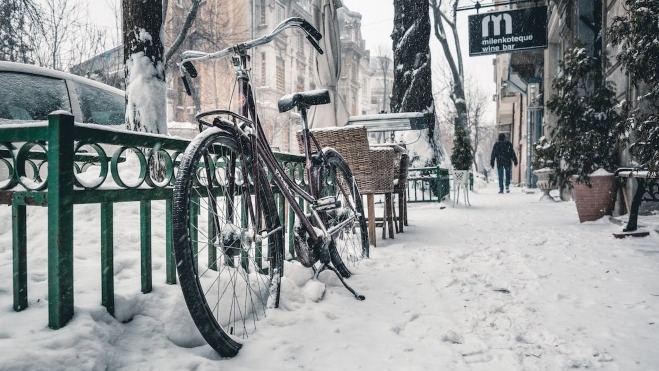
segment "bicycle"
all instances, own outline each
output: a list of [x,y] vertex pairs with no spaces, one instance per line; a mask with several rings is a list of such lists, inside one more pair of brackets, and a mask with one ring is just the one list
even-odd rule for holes
[[[195,323],[205,340],[223,357],[234,356],[265,314],[266,309],[279,307],[280,284],[284,268],[284,232],[275,203],[272,181],[291,206],[295,215],[294,241],[296,258],[303,266],[314,269],[314,279],[325,270],[333,271],[348,290],[360,301],[365,297],[357,293],[343,280],[351,276],[352,265],[369,255],[369,241],[361,197],[348,164],[338,152],[331,148],[321,148],[308,128],[307,111],[311,106],[331,102],[327,89],[285,95],[279,102],[280,113],[297,108],[301,116],[306,175],[309,185],[309,192],[292,180],[277,160],[267,141],[257,113],[247,63],[249,50],[269,42],[285,29],[293,27],[301,29],[318,52],[324,53],[317,42],[323,36],[303,18],[289,18],[275,27],[268,35],[212,53],[185,51],[179,65],[187,93],[192,94],[188,79],[198,76],[192,62],[232,56],[239,96],[237,113],[227,110],[214,110],[200,113],[195,117],[203,129],[191,142],[181,159],[173,194],[173,238],[179,279],[186,303]],[[309,206],[308,213],[297,203],[296,196],[302,198]]]

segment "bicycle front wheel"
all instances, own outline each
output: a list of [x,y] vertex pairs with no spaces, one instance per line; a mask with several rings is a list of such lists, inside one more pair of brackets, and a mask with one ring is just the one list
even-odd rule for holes
[[253,166],[256,157],[237,141],[234,134],[217,128],[210,128],[198,135],[188,146],[179,166],[173,198],[173,238],[179,279],[186,303],[193,319],[203,337],[220,355],[227,357],[234,356],[265,315],[266,309],[279,306],[279,285],[283,272],[283,237],[273,195],[262,165]]
[[[350,269],[363,259],[369,257],[369,246],[367,224],[364,212],[362,199],[351,171],[347,163],[337,151],[331,148],[323,149],[325,161],[321,168],[324,173],[322,187],[323,196],[334,196],[340,205],[338,209],[328,211],[321,215],[327,228],[332,232],[332,240],[329,246],[331,262],[343,277],[347,278],[352,275]],[[345,222],[352,219],[350,223]]]

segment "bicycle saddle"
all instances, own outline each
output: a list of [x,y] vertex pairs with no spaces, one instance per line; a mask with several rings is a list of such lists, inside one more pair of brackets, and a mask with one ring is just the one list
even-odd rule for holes
[[286,112],[296,107],[300,108],[301,107],[307,108],[314,105],[330,104],[330,96],[327,89],[322,89],[320,90],[315,90],[290,94],[286,95],[279,99],[278,104],[279,112],[281,113]]

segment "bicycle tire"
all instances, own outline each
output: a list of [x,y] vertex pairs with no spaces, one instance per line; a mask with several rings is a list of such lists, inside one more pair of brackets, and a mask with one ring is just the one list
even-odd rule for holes
[[[234,134],[218,128],[209,128],[200,134],[191,142],[181,160],[173,193],[173,237],[178,276],[185,301],[191,315],[201,334],[211,347],[224,357],[231,357],[237,354],[247,336],[253,332],[268,308],[277,307],[279,303],[280,283],[283,272],[283,238],[273,194],[261,163],[256,177],[252,174],[245,176],[245,171],[252,168],[253,154],[237,142]],[[259,243],[257,238],[251,238],[259,226],[270,234]],[[261,202],[261,216],[248,212],[254,201]],[[207,197],[209,192],[207,188],[209,172],[216,197]],[[191,219],[196,210],[200,210],[197,228]],[[229,174],[237,174],[234,189],[230,186]],[[206,228],[201,227],[205,213],[207,218]],[[232,161],[236,162],[235,171],[230,171]],[[259,187],[254,186],[254,179],[258,179]],[[210,166],[206,172],[206,158]]]
[[[333,237],[329,247],[329,253],[332,264],[344,278],[349,278],[352,274],[349,267],[354,267],[357,263],[369,256],[369,247],[367,223],[363,208],[363,202],[356,183],[348,164],[338,151],[332,148],[324,148],[324,162],[321,166],[325,171],[330,173],[320,178],[325,179],[323,186],[323,196],[335,196],[341,204],[339,209],[326,212],[324,218],[325,226],[329,229],[357,212],[358,215],[354,223],[343,229]],[[342,187],[337,187],[338,183]]]

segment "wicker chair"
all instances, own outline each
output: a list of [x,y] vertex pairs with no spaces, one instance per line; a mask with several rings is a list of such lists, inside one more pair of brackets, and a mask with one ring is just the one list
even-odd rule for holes
[[[385,147],[393,149],[395,154],[394,167],[394,176],[393,181],[394,189],[392,193],[385,196],[385,214],[381,220],[383,221],[383,238],[385,238],[385,231],[388,230],[389,234],[389,238],[393,238],[394,228],[396,233],[401,233],[403,230],[403,224],[406,219],[400,219],[406,217],[406,209],[405,196],[407,177],[409,165],[409,156],[405,144],[385,143],[371,145],[371,148],[380,148]],[[398,200],[398,217],[396,211],[396,202],[393,201],[395,196]]]
[[[376,247],[374,203],[374,195],[380,194],[389,195],[393,194],[394,165],[396,154],[392,148],[370,148],[366,128],[362,126],[350,126],[348,127],[336,127],[317,129],[312,130],[313,135],[322,147],[333,147],[342,155],[349,165],[361,194],[367,196],[367,203],[369,238],[371,244]],[[301,133],[298,132],[297,137],[300,151],[303,152],[303,145],[301,141]],[[393,223],[393,218],[388,222]]]

